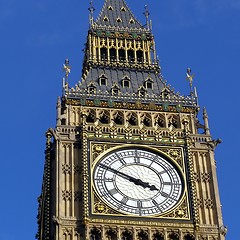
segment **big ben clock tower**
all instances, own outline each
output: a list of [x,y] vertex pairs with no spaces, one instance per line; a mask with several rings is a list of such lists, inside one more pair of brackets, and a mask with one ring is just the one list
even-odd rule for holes
[[39,198],[38,230],[37,239],[42,240],[224,240],[226,232],[222,219],[214,155],[214,149],[221,140],[213,140],[210,134],[207,112],[203,108],[203,124],[198,119],[199,109],[196,93],[192,89],[192,76],[189,68],[186,75],[190,81],[191,91],[190,96],[183,96],[173,91],[166,83],[161,74],[161,69],[157,59],[153,34],[148,20],[149,12],[145,10],[146,24],[142,25],[135,17],[124,0],[106,0],[97,20],[93,18],[94,7],[90,5],[90,25],[87,38],[81,81],[71,88],[68,83],[70,67],[67,59],[64,65],[65,75],[63,83],[63,93],[57,104],[57,121],[55,129],[49,129],[46,134],[45,162],[42,192]]

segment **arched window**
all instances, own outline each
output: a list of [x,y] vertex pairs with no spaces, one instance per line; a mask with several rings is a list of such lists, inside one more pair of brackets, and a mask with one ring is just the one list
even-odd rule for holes
[[121,240],[132,240],[133,239],[132,234],[129,230],[125,230],[122,234],[122,236]]
[[129,77],[125,76],[122,80],[122,87],[125,88],[130,88],[130,81]]
[[108,240],[117,240],[117,234],[115,230],[111,229],[110,229],[106,231],[106,235]]
[[99,79],[99,85],[102,86],[106,86],[107,84],[107,78],[104,74],[100,76]]
[[116,20],[116,22],[120,23],[121,21],[122,23],[122,20],[119,16]]
[[106,111],[105,111],[101,113],[99,119],[99,121],[103,124],[108,124],[110,121],[109,113]]
[[99,229],[95,228],[91,230],[90,233],[90,240],[100,240],[101,238],[101,231]]
[[134,62],[135,58],[134,57],[134,51],[133,50],[129,50],[127,51],[128,55],[128,61],[130,62]]
[[119,61],[125,61],[126,59],[126,53],[124,49],[120,49],[118,50],[119,56]]
[[122,112],[118,112],[114,114],[114,122],[119,125],[122,125],[124,122],[124,116]]
[[188,234],[184,236],[184,240],[195,240],[195,238],[192,234]]
[[144,85],[146,89],[152,89],[153,87],[153,80],[150,78],[149,78],[145,80]]
[[179,235],[177,233],[173,232],[174,233],[170,233],[169,236],[169,240],[179,240]]
[[145,54],[146,63],[147,62],[149,62],[149,55],[147,51]]
[[138,239],[141,240],[148,240],[148,233],[145,231],[141,230],[138,234]]
[[108,58],[107,53],[107,48],[104,48],[104,47],[100,49],[101,57],[101,59],[102,61],[107,60],[107,56]]
[[137,114],[136,113],[132,113],[129,117],[128,120],[129,124],[133,125],[131,126],[136,126],[138,123],[137,118]]
[[134,19],[131,18],[129,22],[130,24],[134,24],[135,23]]
[[116,59],[116,49],[115,48],[111,48],[110,51],[110,61],[115,61]]
[[106,15],[103,19],[104,22],[108,22],[109,20],[107,16]]
[[180,128],[180,122],[179,117],[175,115],[172,115],[168,117],[168,127],[174,126],[172,127],[176,128]]
[[153,240],[164,240],[164,235],[162,233],[156,232],[158,233],[153,234]]
[[163,115],[158,115],[156,119],[156,120],[155,124],[159,126],[160,127],[166,127],[165,118]]
[[86,122],[90,123],[94,123],[96,119],[96,115],[95,111],[91,110],[90,110],[86,118]]
[[137,61],[139,62],[143,62],[144,58],[143,60],[143,51],[139,50],[136,52],[137,56]]
[[147,114],[143,117],[142,122],[146,127],[150,127],[151,125],[151,116],[148,114]]

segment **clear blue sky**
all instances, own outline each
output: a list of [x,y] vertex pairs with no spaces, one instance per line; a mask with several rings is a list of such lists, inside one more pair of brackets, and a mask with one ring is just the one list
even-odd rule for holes
[[[0,240],[33,240],[37,229],[36,221],[37,209],[37,198],[40,193],[43,169],[45,142],[45,131],[50,127],[55,127],[55,105],[57,98],[61,93],[62,64],[67,56],[73,69],[70,78],[70,84],[74,85],[80,78],[83,55],[82,51],[86,38],[88,23],[88,0],[56,1],[43,0],[39,1],[27,0],[0,0],[0,29],[1,37],[0,41],[1,95],[1,122],[0,126],[1,138],[1,154],[0,161],[1,165],[0,184],[1,188],[0,207]],[[216,158],[224,220],[229,229],[227,240],[240,240],[239,227],[239,217],[240,213],[239,202],[240,195],[239,180],[240,159],[238,149],[240,106],[239,98],[240,42],[240,0],[127,0],[128,4],[134,11],[138,19],[144,22],[143,9],[145,3],[149,4],[158,54],[161,61],[162,74],[175,89],[185,95],[189,95],[189,87],[185,77],[186,68],[191,67],[195,75],[194,84],[197,88],[201,107],[206,106],[209,115],[211,131],[213,138],[221,138],[224,142],[216,149]],[[95,0],[96,15],[99,11],[104,0]]]

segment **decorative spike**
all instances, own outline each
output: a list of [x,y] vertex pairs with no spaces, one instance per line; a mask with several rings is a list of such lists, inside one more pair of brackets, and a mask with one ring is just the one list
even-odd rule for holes
[[209,123],[208,118],[207,112],[205,107],[204,106],[203,113],[203,118],[204,122],[205,132],[206,135],[210,135]]
[[57,104],[57,125],[60,125],[61,123],[60,114],[61,116],[61,101],[60,97],[58,97]]
[[194,96],[196,100],[197,106],[199,105],[198,100],[198,96],[196,87],[194,87]]
[[71,71],[71,67],[69,65],[69,59],[67,58],[66,57],[65,62],[63,65],[63,70],[65,73],[65,75],[62,80],[62,95],[66,94],[65,93],[66,86],[68,85],[68,77]]
[[192,90],[193,82],[194,74],[191,74],[192,70],[191,72],[191,68],[187,68],[187,70],[186,74],[187,78],[185,78],[189,81],[190,87],[190,94],[193,95],[193,88]]
[[145,15],[146,19],[146,25],[148,30],[150,30],[150,26],[149,19],[150,13],[148,9],[148,7],[146,4],[144,8],[145,8],[145,10],[143,14]]
[[90,25],[93,25],[94,21],[94,16],[93,16],[95,9],[93,5],[93,1],[91,0],[90,3],[90,5],[88,9],[90,13],[89,16],[89,21]]

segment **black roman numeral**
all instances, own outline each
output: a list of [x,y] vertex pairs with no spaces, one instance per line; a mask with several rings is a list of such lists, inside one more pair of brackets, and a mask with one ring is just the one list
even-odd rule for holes
[[112,195],[116,194],[117,193],[118,193],[117,189],[113,188],[114,189],[109,190],[109,193]]

